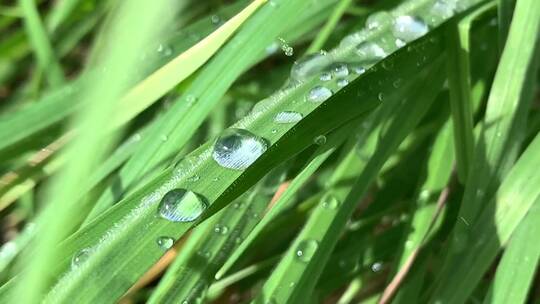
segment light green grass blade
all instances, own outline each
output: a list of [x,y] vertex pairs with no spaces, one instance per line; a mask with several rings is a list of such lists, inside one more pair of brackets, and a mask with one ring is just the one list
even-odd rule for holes
[[492,303],[496,304],[511,303],[526,303],[530,288],[533,282],[540,256],[540,244],[536,241],[537,237],[540,233],[540,204],[537,203],[532,207],[511,236],[509,243],[499,263],[495,277],[484,303]]
[[19,4],[24,14],[25,24],[27,33],[41,70],[44,71],[50,86],[57,87],[64,83],[64,75],[61,67],[56,57],[55,53],[47,35],[47,33],[41,20],[34,0],[20,0]]
[[[91,90],[83,93],[86,99],[84,110],[76,119],[73,125],[79,128],[79,136],[65,153],[69,165],[67,170],[62,172],[51,185],[49,190],[46,209],[39,216],[36,229],[40,232],[40,236],[32,247],[23,257],[23,264],[27,267],[11,296],[12,301],[20,301],[24,303],[35,303],[40,302],[48,284],[49,278],[46,272],[48,268],[58,257],[58,244],[70,231],[73,226],[71,212],[78,207],[74,203],[79,196],[79,187],[102,157],[113,138],[106,133],[106,128],[96,131],[95,125],[107,127],[108,117],[114,108],[115,103],[126,83],[126,78],[122,76],[126,68],[132,65],[136,57],[136,52],[127,53],[120,49],[114,49],[103,62],[103,66],[108,69],[107,77],[94,84]],[[157,27],[148,27],[159,19],[166,20],[167,12],[152,5],[145,6],[144,17],[136,10],[139,6],[124,7],[118,11],[119,22],[111,27],[112,36],[115,42],[122,42],[127,47],[135,50],[146,44],[150,39],[159,32]],[[129,32],[125,26],[134,20],[138,22],[140,36],[129,36]],[[38,255],[32,254],[39,251]]]

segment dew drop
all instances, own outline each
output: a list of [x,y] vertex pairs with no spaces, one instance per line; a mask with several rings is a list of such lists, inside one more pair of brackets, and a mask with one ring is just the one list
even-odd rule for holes
[[344,86],[348,85],[349,81],[346,79],[341,79],[337,81],[337,85],[340,87],[346,87]]
[[328,72],[324,72],[320,75],[319,79],[322,81],[330,81],[332,78],[332,74]]
[[326,209],[336,209],[339,205],[339,201],[335,196],[331,195],[328,195],[324,197],[322,201],[322,207]]
[[391,23],[393,18],[392,17],[388,12],[384,11],[380,11],[370,15],[366,20],[366,27],[370,30],[374,30],[379,29],[382,25]]
[[311,260],[315,253],[318,247],[318,242],[314,240],[305,240],[301,241],[296,249],[296,256],[300,261],[304,262],[308,262]]
[[282,51],[283,51],[286,56],[292,56],[294,53],[294,49],[282,38],[278,38],[278,39],[280,42]]
[[327,139],[326,140],[326,136],[322,135],[320,135],[314,138],[314,143],[320,146],[325,144]]
[[400,39],[396,39],[395,42],[395,44],[398,49],[401,48],[406,45],[406,41],[405,43],[404,41]]
[[393,33],[395,37],[404,41],[409,42],[414,40],[424,35],[428,32],[428,27],[423,20],[417,17],[407,16],[409,15],[404,15],[396,18],[393,28]]
[[213,15],[212,14],[211,19],[212,24],[217,25],[221,23],[221,18],[217,15]]
[[378,272],[382,270],[383,264],[380,262],[376,262],[371,265],[371,270],[374,272]]
[[348,76],[349,74],[349,70],[347,66],[347,65],[340,63],[336,64],[334,64],[331,69],[335,77],[339,78],[343,78]]
[[381,101],[383,101],[385,97],[383,93],[381,92],[380,92],[377,97],[379,101],[383,102]]
[[366,68],[364,66],[358,65],[354,65],[356,66],[353,66],[352,70],[355,74],[360,75],[365,73],[366,72]]
[[172,47],[169,46],[164,44],[159,44],[157,50],[157,52],[164,56],[168,57],[169,56],[172,54]]
[[193,192],[188,190],[177,188],[179,189],[174,189],[166,193],[160,203],[158,209],[160,216],[172,222],[191,222],[196,220],[206,208],[208,204],[204,198]]
[[394,88],[399,88],[401,85],[402,81],[399,77],[398,79],[394,80],[392,84]]
[[201,178],[197,175],[194,175],[188,178],[187,179],[188,182],[195,182],[199,180]]
[[91,251],[89,248],[86,248],[82,249],[78,252],[72,257],[71,266],[73,268],[79,267],[82,263],[83,263],[89,258]]
[[247,168],[257,160],[267,149],[268,145],[265,139],[261,138],[246,130],[231,128],[224,131],[216,141],[212,155],[214,160],[223,167],[236,170],[243,170]]
[[331,90],[323,86],[316,86],[310,90],[307,96],[308,101],[315,102],[317,103],[322,102],[331,97],[333,93],[332,92]]
[[174,240],[170,237],[163,236],[161,237],[160,237],[156,240],[157,244],[161,249],[166,250],[170,249],[173,245],[174,244]]
[[453,16],[454,13],[456,9],[456,3],[453,1],[443,0],[439,0],[435,2],[434,1],[433,5],[430,10],[431,20],[434,24],[439,23]]
[[371,61],[379,59],[386,57],[387,53],[386,52],[382,47],[377,44],[373,42],[363,42],[356,47],[356,51],[357,55],[362,57],[362,59],[367,61]]
[[294,63],[291,69],[291,79],[301,82],[305,81],[319,73],[327,67],[330,62],[326,55],[323,53],[316,53],[304,57]]
[[214,228],[214,232],[218,234],[225,235],[228,233],[229,229],[227,226],[219,224],[217,224]]
[[274,122],[282,124],[293,123],[300,121],[303,117],[304,116],[300,113],[292,111],[285,111],[278,113],[274,118]]

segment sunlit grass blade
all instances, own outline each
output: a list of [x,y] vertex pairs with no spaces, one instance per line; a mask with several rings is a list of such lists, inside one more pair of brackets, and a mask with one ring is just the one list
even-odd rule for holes
[[511,237],[507,247],[497,268],[495,278],[483,303],[493,303],[497,304],[508,303],[526,303],[528,293],[533,282],[540,256],[540,244],[536,242],[536,238],[540,233],[540,204],[537,203],[531,208],[515,230]]

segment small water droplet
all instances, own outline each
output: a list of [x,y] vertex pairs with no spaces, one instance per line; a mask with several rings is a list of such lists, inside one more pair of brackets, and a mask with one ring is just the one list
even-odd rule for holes
[[425,189],[420,192],[419,199],[422,201],[426,201],[430,198],[431,194],[429,190]]
[[366,72],[366,68],[364,66],[358,65],[354,65],[352,68],[353,72],[358,75],[364,74]]
[[201,178],[197,175],[194,175],[188,178],[187,179],[188,182],[195,182],[199,180]]
[[330,60],[325,54],[321,53],[316,53],[303,57],[294,63],[291,69],[291,79],[299,82],[303,82],[314,76],[319,73],[327,67],[330,62]]
[[409,42],[414,40],[424,35],[428,32],[428,27],[423,20],[417,17],[405,15],[396,18],[393,28],[393,33],[395,37],[404,41]]
[[394,80],[392,84],[394,88],[398,88],[401,86],[402,80],[400,78],[396,78],[398,79]]
[[320,146],[325,144],[326,142],[326,136],[322,135],[320,135],[314,138],[314,143]]
[[391,15],[388,12],[384,11],[380,11],[370,15],[366,20],[366,27],[370,30],[374,30],[378,29],[385,24],[389,24],[392,23],[393,19]]
[[434,1],[433,5],[430,10],[431,21],[434,25],[439,23],[453,16],[454,13],[456,9],[456,5],[455,1],[441,0],[439,0],[435,2]]
[[160,237],[156,240],[157,244],[161,249],[166,250],[170,249],[173,245],[174,244],[174,240],[170,237],[163,236],[161,237]]
[[265,139],[261,138],[246,130],[231,128],[224,131],[217,140],[214,146],[212,155],[214,160],[223,167],[236,170],[243,170],[247,168],[257,160],[267,149],[268,145]]
[[213,180],[211,181],[215,182],[219,181],[219,178],[217,177],[215,177],[211,179]]
[[337,85],[340,87],[346,87],[344,86],[348,85],[349,81],[346,79],[340,79],[337,81]]
[[386,52],[382,47],[377,44],[373,42],[363,42],[356,47],[356,53],[357,55],[362,57],[363,60],[368,61],[372,61],[380,59],[386,57],[387,53]]
[[380,92],[377,97],[379,101],[383,102],[381,101],[383,101],[385,97],[383,93],[381,92]]
[[213,15],[212,14],[211,19],[212,24],[217,25],[221,23],[221,18],[217,15]]
[[389,59],[385,60],[382,64],[382,66],[385,70],[389,70],[388,71],[393,69],[394,65],[394,64],[393,60],[390,60]]
[[372,264],[371,269],[374,272],[378,272],[382,270],[383,264],[380,262],[376,262]]
[[164,142],[168,140],[168,136],[164,134],[162,135],[161,135],[160,139]]
[[278,113],[274,118],[274,122],[282,124],[293,123],[300,121],[303,117],[304,116],[300,113],[292,111],[285,111]]
[[347,65],[340,63],[339,63],[332,65],[332,66],[331,70],[335,77],[339,78],[343,78],[348,76],[349,75],[349,71]]
[[163,197],[159,205],[158,210],[160,216],[170,221],[177,222],[188,222],[195,221],[203,212],[206,208],[208,204],[200,195],[188,190],[177,188],[179,189],[174,189],[166,193]]
[[218,234],[225,235],[228,233],[229,229],[227,226],[219,224],[217,224],[214,228],[214,232]]
[[332,92],[331,90],[323,86],[316,86],[310,90],[307,96],[308,101],[320,103],[331,97],[333,93]]
[[318,242],[315,240],[308,239],[310,240],[304,240],[300,242],[296,249],[296,256],[300,261],[304,262],[308,262],[311,260],[315,253],[318,247]]
[[339,205],[339,201],[335,196],[331,195],[327,195],[323,198],[322,203],[322,207],[326,209],[336,209]]
[[406,42],[402,41],[404,40],[399,39],[395,39],[395,44],[397,48],[401,48],[406,45]]
[[171,55],[172,53],[172,47],[168,45],[163,44],[159,44],[157,50],[158,53],[162,54],[162,55],[167,57]]
[[320,76],[319,79],[322,81],[330,81],[332,78],[332,74],[327,72],[323,72]]
[[83,263],[89,258],[91,251],[89,248],[86,248],[82,249],[78,252],[72,257],[71,266],[73,268],[75,268],[79,266]]

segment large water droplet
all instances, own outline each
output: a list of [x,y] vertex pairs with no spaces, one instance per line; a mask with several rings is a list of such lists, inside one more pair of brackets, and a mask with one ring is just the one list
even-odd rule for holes
[[72,257],[71,266],[72,267],[74,268],[79,266],[83,263],[89,258],[91,251],[89,248],[86,248],[82,249],[78,252]]
[[393,33],[395,37],[402,40],[406,42],[412,41],[424,35],[428,32],[428,27],[423,20],[419,18],[406,15],[396,18],[393,28]]
[[224,131],[215,143],[212,155],[214,160],[223,167],[238,170],[243,170],[247,168],[259,158],[266,150],[268,146],[265,140],[244,129],[237,129],[231,128]]
[[302,114],[297,112],[291,111],[284,111],[277,114],[276,115],[274,119],[274,122],[282,124],[293,123],[295,123],[301,120],[303,116]]
[[310,90],[307,97],[308,101],[315,102],[319,103],[324,101],[332,96],[332,94],[333,94],[331,90],[323,86],[316,86]]
[[319,73],[327,67],[330,61],[324,53],[316,53],[304,57],[294,63],[291,70],[291,79],[301,82],[305,81]]
[[170,221],[177,222],[188,222],[195,221],[202,213],[208,205],[204,198],[197,194],[191,191],[183,189],[173,189],[165,194],[159,205],[158,210],[160,216]]
[[314,255],[318,247],[318,242],[314,240],[304,240],[299,243],[295,253],[297,258],[301,261],[304,262],[309,262]]
[[378,272],[382,270],[383,264],[380,262],[376,262],[371,265],[371,270],[374,272]]
[[174,240],[170,237],[167,237],[164,236],[160,237],[156,240],[157,244],[161,249],[166,250],[170,249],[173,245],[174,244]]
[[373,30],[378,29],[385,24],[389,24],[391,23],[393,18],[392,17],[388,12],[384,11],[380,11],[370,15],[366,20],[366,26],[369,30]]

